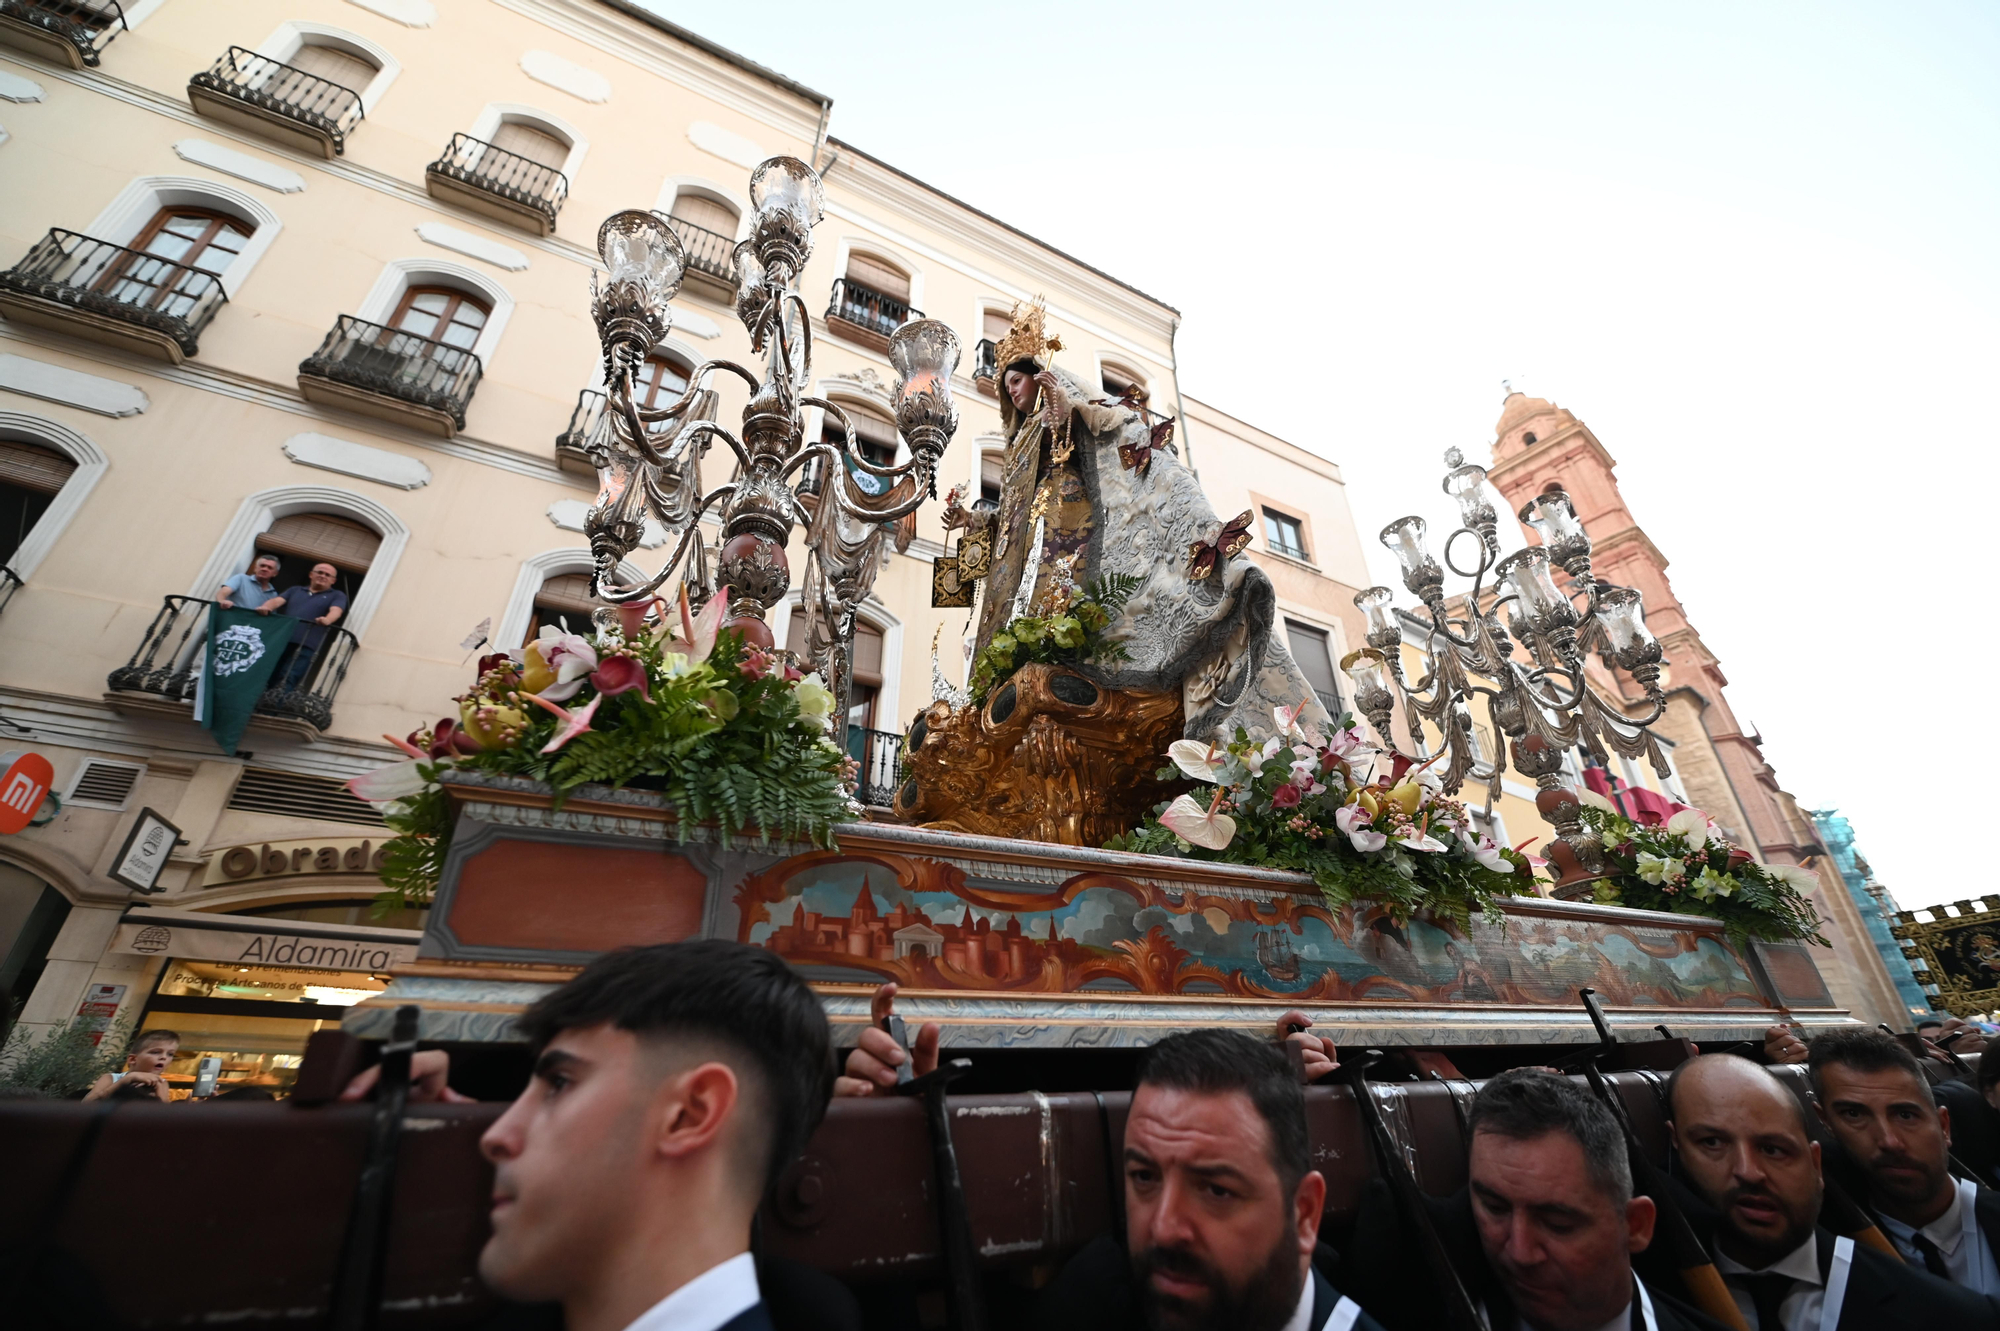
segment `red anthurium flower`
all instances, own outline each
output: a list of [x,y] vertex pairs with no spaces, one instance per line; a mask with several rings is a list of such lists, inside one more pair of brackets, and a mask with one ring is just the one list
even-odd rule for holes
[[635,689],[650,703],[649,683],[643,663],[629,655],[617,654],[604,657],[596,670],[588,678],[601,696],[610,697]]
[[1727,866],[1728,870],[1735,870],[1752,861],[1754,857],[1750,854],[1740,849],[1733,849],[1729,856]]
[[650,597],[639,601],[619,604],[615,607],[620,618],[624,635],[628,640],[637,638],[643,630],[645,619],[650,609],[657,604],[665,611],[667,604],[661,597]]

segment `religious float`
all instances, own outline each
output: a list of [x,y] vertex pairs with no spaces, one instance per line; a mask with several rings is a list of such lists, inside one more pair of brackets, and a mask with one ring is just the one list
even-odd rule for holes
[[[820,212],[819,181],[805,164],[779,157],[753,174],[754,228],[735,252],[739,312],[765,365],[702,364],[674,404],[641,409],[633,369],[664,338],[682,261],[676,234],[650,212],[617,213],[599,232],[607,278],[595,291],[609,406],[589,446],[602,486],[586,522],[597,567],[595,623],[484,657],[450,714],[398,741],[408,758],[353,783],[392,811],[381,873],[391,900],[431,906],[418,956],[310,1045],[290,1104],[123,1111],[49,1102],[0,1105],[12,1203],[0,1218],[13,1309],[61,1308],[73,1325],[478,1326],[497,1310],[475,1273],[492,1181],[477,1142],[528,1074],[515,1016],[606,949],[699,937],[730,938],[778,953],[812,982],[845,1044],[869,1021],[877,986],[894,981],[898,1019],[941,1023],[946,1064],[888,1097],[839,1100],[765,1205],[755,1239],[761,1260],[801,1261],[848,1282],[872,1327],[1021,1326],[1032,1291],[1089,1240],[1121,1228],[1121,1148],[1134,1050],[1178,1029],[1229,1025],[1268,1036],[1300,1014],[1341,1047],[1340,1083],[1306,1091],[1313,1159],[1328,1178],[1325,1234],[1344,1244],[1370,1178],[1384,1177],[1406,1209],[1462,1186],[1470,1080],[1522,1062],[1585,1068],[1626,1119],[1636,1162],[1665,1158],[1660,1074],[1696,1049],[1758,1040],[1772,1022],[1844,1023],[1810,957],[1817,921],[1793,874],[1737,852],[1700,811],[1624,809],[1569,784],[1565,752],[1653,758],[1660,654],[1632,593],[1591,577],[1588,542],[1559,490],[1529,505],[1545,543],[1500,561],[1478,468],[1451,462],[1464,523],[1442,552],[1473,589],[1452,599],[1415,517],[1385,531],[1428,627],[1421,674],[1409,679],[1387,588],[1361,594],[1375,631],[1346,662],[1366,725],[1326,714],[1276,633],[1272,585],[1244,553],[1249,515],[1222,520],[1174,453],[1170,423],[1093,394],[1053,365],[1040,309],[1023,305],[997,359],[1009,437],[999,506],[983,513],[943,500],[955,547],[936,564],[935,600],[972,611],[977,626],[966,687],[942,680],[908,726],[893,804],[864,811],[841,742],[854,618],[890,543],[908,542],[952,431],[956,337],[934,320],[906,323],[889,342],[904,462],[882,467],[846,444],[805,441],[804,411],[842,412],[810,394],[811,321],[794,288]],[[1556,836],[1545,861],[1493,841],[1463,789],[1511,764],[1534,782]],[[172,1225],[130,1199],[135,1176],[160,1196],[197,1196],[238,1177],[285,1206],[282,1226],[258,1206],[211,1207]],[[407,1105],[409,1058],[420,1043],[452,1051],[454,1082],[482,1103]],[[657,576],[628,585],[617,572],[650,523],[667,532],[671,554]],[[752,389],[738,432],[719,424],[711,379],[732,374]],[[781,651],[765,619],[791,589],[798,559],[804,621]],[[374,1103],[333,1103],[356,1069],[381,1060]],[[1478,704],[1506,748],[1481,762],[1470,744]],[[721,445],[731,479],[706,489],[702,464]],[[1602,688],[1617,669],[1642,699]]]

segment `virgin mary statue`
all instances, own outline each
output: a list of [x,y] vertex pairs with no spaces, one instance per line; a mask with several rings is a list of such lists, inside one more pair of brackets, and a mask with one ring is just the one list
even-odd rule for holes
[[1125,648],[1126,660],[1077,667],[1105,690],[1179,694],[1186,739],[1228,740],[1239,724],[1254,737],[1272,730],[1274,707],[1307,704],[1299,718],[1324,726],[1327,715],[1277,632],[1275,589],[1260,568],[1238,557],[1249,542],[1249,512],[1225,523],[1218,518],[1197,482],[1165,442],[1170,428],[1150,424],[1130,400],[1108,401],[1050,363],[1060,342],[1044,334],[1045,311],[1037,302],[1016,309],[1010,331],[997,350],[1006,447],[1000,501],[993,513],[948,507],[944,521],[967,532],[959,550],[991,551],[962,572],[986,580],[974,651],[979,652],[1013,620],[1058,608],[1078,589],[1111,574],[1140,580],[1107,630]]

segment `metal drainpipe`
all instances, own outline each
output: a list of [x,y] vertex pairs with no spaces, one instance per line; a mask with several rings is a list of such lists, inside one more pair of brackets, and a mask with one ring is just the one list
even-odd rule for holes
[[829,116],[832,103],[830,99],[822,102],[821,111],[813,145],[811,167],[816,173],[820,170],[819,159],[826,143]]
[[1191,474],[1198,481],[1200,476],[1192,461],[1191,433],[1180,385],[1177,356],[1177,335],[1180,319],[1175,317],[1170,333],[1170,358],[1175,384],[1175,393],[1182,453]]

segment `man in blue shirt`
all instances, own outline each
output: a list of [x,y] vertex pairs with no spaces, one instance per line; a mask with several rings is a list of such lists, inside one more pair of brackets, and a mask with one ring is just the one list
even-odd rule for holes
[[284,598],[275,590],[273,581],[279,569],[279,559],[267,554],[258,554],[248,572],[233,574],[221,584],[217,599],[222,608],[251,610],[267,615],[283,606]]
[[314,565],[309,572],[307,586],[291,586],[281,594],[284,603],[282,613],[301,622],[294,630],[293,637],[272,678],[279,681],[273,687],[286,692],[296,690],[306,678],[330,627],[342,617],[347,605],[347,595],[333,586],[338,574],[333,564],[322,562]]

